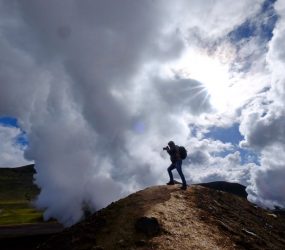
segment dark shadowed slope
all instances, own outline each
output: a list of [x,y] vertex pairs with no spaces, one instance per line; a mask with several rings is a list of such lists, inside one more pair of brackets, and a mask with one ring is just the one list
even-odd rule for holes
[[285,249],[285,218],[268,211],[256,207],[245,199],[232,194],[198,185],[193,185],[186,191],[181,191],[178,185],[173,186],[159,186],[151,187],[133,194],[106,207],[84,221],[72,227],[53,237],[45,243],[40,245],[39,249],[76,249],[80,250],[91,249],[169,249],[276,249]]
[[39,211],[32,206],[32,202],[40,191],[38,187],[33,182],[33,176],[35,173],[34,165],[29,165],[18,168],[0,168],[0,249],[7,250],[15,249],[26,250],[26,249],[30,250],[35,248],[39,243],[48,239],[53,234],[62,231],[63,227],[59,224],[55,222],[43,222],[42,211]]
[[34,164],[22,167],[16,168],[0,168],[0,201],[15,200],[23,200],[32,199],[38,194],[39,190],[35,184],[34,186],[33,180],[33,176],[35,173]]
[[246,187],[238,183],[233,183],[222,181],[215,181],[217,182],[213,182],[197,184],[198,185],[225,192],[230,193],[244,198],[248,198],[247,197]]

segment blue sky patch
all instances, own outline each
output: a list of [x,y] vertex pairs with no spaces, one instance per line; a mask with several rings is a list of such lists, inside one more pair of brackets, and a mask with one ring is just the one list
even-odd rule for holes
[[18,122],[16,118],[12,117],[5,116],[1,117],[0,118],[0,124],[1,126],[12,127],[17,127],[18,129],[19,125],[18,127]]
[[239,148],[236,149],[240,152],[241,159],[241,163],[243,164],[250,163],[254,163],[258,165],[260,165],[260,162],[259,157],[256,153],[251,150],[247,149],[244,149],[239,147]]
[[255,24],[254,26],[249,20],[246,20],[243,24],[239,26],[229,34],[229,36],[231,40],[236,42],[241,40],[243,39],[250,38],[252,35],[253,37],[256,30]]
[[259,165],[259,161],[258,156],[257,154],[250,150],[241,148],[238,146],[240,141],[244,139],[244,137],[240,134],[239,129],[239,125],[240,124],[236,123],[234,125],[228,128],[212,127],[209,132],[205,134],[205,136],[214,140],[218,140],[223,142],[224,143],[230,143],[234,145],[234,148],[231,150],[227,150],[214,154],[217,156],[224,157],[227,155],[236,151],[240,152],[241,159],[241,163],[244,164],[253,162],[254,163]]
[[20,145],[21,146],[27,146],[28,144],[28,137],[26,132],[22,130],[19,126],[18,124],[18,120],[17,119],[13,117],[3,116],[4,117],[0,117],[0,126],[9,127],[11,127],[20,128],[21,131],[21,132],[15,139],[16,144]]
[[277,21],[278,17],[276,13],[274,8],[274,4],[277,0],[265,0],[260,10],[255,17],[254,15],[251,19],[248,19],[243,23],[230,32],[228,35],[232,43],[235,44],[244,39],[249,39],[254,36],[259,38],[262,42],[266,43],[272,38],[273,34],[273,30]]
[[27,132],[22,131],[16,138],[16,143],[21,146],[27,146],[29,142],[28,141],[28,137],[26,133]]
[[240,134],[239,129],[239,125],[240,124],[236,123],[231,127],[227,128],[215,127],[210,128],[210,130],[209,132],[205,134],[205,136],[215,140],[219,140],[223,142],[224,143],[231,143],[235,145],[238,145],[240,141],[244,139],[244,137]]
[[262,40],[268,41],[272,38],[273,34],[273,30],[277,21],[278,17],[276,12],[274,8],[274,2],[275,4],[276,0],[266,0],[263,5],[261,11],[261,15],[263,15],[261,20],[263,20],[264,21],[260,22],[259,31],[259,36],[264,39]]
[[196,127],[195,125],[191,127],[192,135],[195,137],[197,137],[198,131],[199,131],[197,125]]

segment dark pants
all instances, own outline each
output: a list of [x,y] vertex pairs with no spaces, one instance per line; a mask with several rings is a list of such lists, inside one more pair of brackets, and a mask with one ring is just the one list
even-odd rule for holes
[[172,182],[174,181],[172,171],[173,170],[176,168],[177,171],[181,178],[183,186],[186,186],[187,185],[186,182],[184,175],[182,171],[182,160],[178,160],[176,163],[172,163],[168,168],[167,171],[168,169],[169,178],[170,176],[170,181]]

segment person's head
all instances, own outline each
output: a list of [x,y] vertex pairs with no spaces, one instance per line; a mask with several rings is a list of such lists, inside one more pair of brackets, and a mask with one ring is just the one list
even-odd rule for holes
[[169,141],[168,144],[168,145],[170,148],[174,148],[175,147],[175,143],[173,141]]

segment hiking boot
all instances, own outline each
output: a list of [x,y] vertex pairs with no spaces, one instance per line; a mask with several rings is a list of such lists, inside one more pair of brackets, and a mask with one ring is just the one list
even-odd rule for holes
[[175,184],[174,181],[169,181],[169,182],[165,184],[169,185],[174,185]]
[[179,188],[182,190],[186,190],[188,188],[186,187],[188,186],[184,185]]

